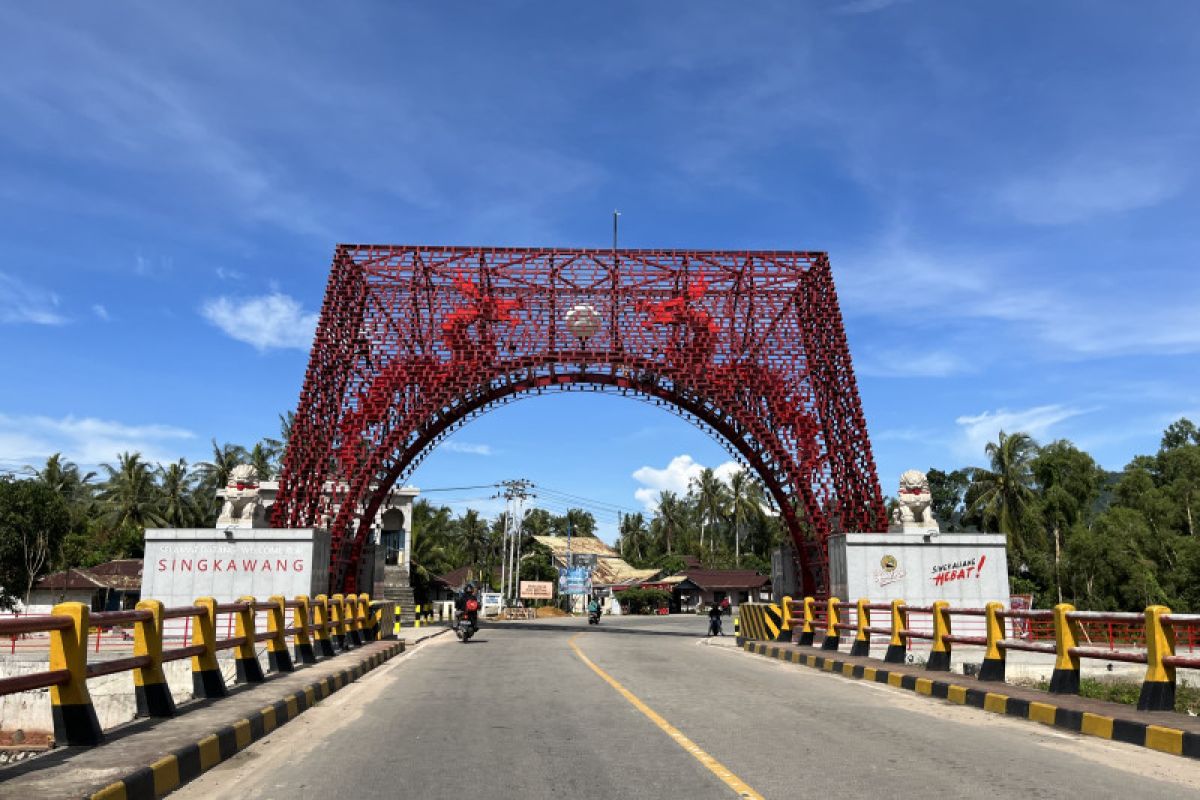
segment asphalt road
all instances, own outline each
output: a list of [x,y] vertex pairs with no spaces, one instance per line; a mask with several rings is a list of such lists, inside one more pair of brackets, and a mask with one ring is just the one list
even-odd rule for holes
[[578,619],[529,627],[485,627],[469,645],[443,635],[388,664],[176,793],[180,798],[572,798],[888,797],[893,798],[1178,798],[1200,794],[1200,764],[1126,745],[1079,736],[892,689],[741,653],[732,647],[707,645],[691,633],[703,633],[703,618],[608,619],[597,629]]

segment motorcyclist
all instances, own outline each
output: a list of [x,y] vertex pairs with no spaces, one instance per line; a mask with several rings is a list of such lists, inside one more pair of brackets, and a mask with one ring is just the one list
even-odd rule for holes
[[708,611],[709,623],[708,636],[723,636],[721,616],[723,612],[722,605],[714,602]]
[[[460,619],[464,617],[470,622],[473,631],[478,631],[478,619],[479,599],[477,593],[476,588],[472,582],[468,582],[464,587],[462,592],[458,595],[455,601],[455,606]],[[475,600],[475,606],[474,610],[468,609],[466,604],[471,600]]]
[[601,609],[599,601],[594,595],[589,601],[587,608],[589,615],[597,619],[599,618]]

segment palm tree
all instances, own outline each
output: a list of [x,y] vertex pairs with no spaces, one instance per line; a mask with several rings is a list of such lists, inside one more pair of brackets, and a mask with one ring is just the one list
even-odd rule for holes
[[997,442],[987,444],[985,451],[990,461],[990,469],[971,468],[972,496],[968,511],[979,516],[985,526],[994,525],[996,530],[1010,536],[1010,545],[1018,544],[1013,539],[1019,539],[1022,527],[1034,502],[1032,461],[1039,449],[1033,439],[1025,432],[1008,435],[1001,431]]
[[656,521],[663,536],[666,555],[672,555],[672,541],[683,531],[685,523],[686,509],[675,493],[668,490],[664,490],[659,493]]
[[34,474],[37,480],[46,485],[60,495],[69,505],[79,499],[79,494],[85,489],[87,484],[96,476],[96,472],[81,473],[79,468],[75,463],[64,459],[59,451],[48,458],[44,467],[40,470],[33,467],[25,467]]
[[167,523],[158,508],[158,492],[149,465],[141,459],[141,453],[119,453],[117,467],[107,464],[100,465],[107,475],[98,498],[105,507],[104,518],[111,524],[118,527],[129,525],[143,527],[148,524],[162,526]]
[[248,455],[244,447],[229,442],[219,446],[215,438],[211,441],[213,453],[212,461],[198,463],[199,483],[198,492],[203,498],[202,510],[206,518],[217,511],[217,490],[226,486],[231,472],[238,465],[248,460]]
[[643,560],[648,538],[648,532],[644,517],[641,513],[623,516],[620,525],[620,540],[619,551],[624,559],[638,564]]
[[257,442],[248,455],[248,463],[254,466],[261,480],[269,480],[276,472],[274,462],[278,454],[268,440]]
[[719,519],[726,502],[727,491],[725,486],[715,475],[711,468],[704,468],[696,478],[692,479],[690,488],[694,489],[696,494],[697,508],[700,520],[700,547],[704,547],[706,526],[715,524]]
[[739,470],[730,476],[726,510],[733,522],[735,546],[735,565],[740,566],[741,545],[743,526],[749,520],[762,517],[763,494],[761,485],[754,480],[746,470]]
[[172,527],[185,528],[197,523],[197,512],[194,497],[192,493],[193,476],[189,474],[186,459],[181,459],[164,467],[160,464],[157,469],[160,500],[159,511],[166,524]]
[[295,420],[295,412],[289,411],[279,415],[280,433],[278,438],[267,437],[263,441],[274,457],[276,467],[275,472],[281,471],[283,462],[290,440]]
[[479,566],[483,563],[491,546],[491,538],[488,524],[475,509],[468,509],[455,523],[457,530],[460,550],[465,559],[467,564]]

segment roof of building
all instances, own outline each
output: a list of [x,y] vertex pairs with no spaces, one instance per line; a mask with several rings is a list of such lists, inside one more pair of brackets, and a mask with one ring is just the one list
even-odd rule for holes
[[45,590],[88,590],[105,589],[125,591],[136,591],[141,589],[142,559],[118,559],[94,567],[73,569],[49,574],[36,582],[35,588]]
[[[586,536],[575,536],[570,538],[570,550],[573,555],[597,555],[595,567],[592,574],[594,585],[614,585],[636,583],[656,577],[662,571],[657,569],[641,569],[633,567],[621,558],[613,548],[597,538]],[[533,536],[534,541],[548,548],[558,566],[567,566],[567,537],[545,536]]]
[[759,588],[771,582],[770,578],[749,570],[689,569],[684,574],[687,580],[703,590],[713,590]]
[[474,566],[466,565],[443,575],[437,576],[433,582],[442,584],[451,589],[458,591],[470,580],[474,570]]

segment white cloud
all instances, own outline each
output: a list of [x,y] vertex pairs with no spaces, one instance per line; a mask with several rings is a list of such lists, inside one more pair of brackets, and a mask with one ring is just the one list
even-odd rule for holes
[[59,299],[57,295],[24,283],[12,276],[0,272],[0,323],[15,324],[27,323],[45,325],[64,325],[68,320],[58,312]]
[[183,428],[159,424],[133,425],[90,417],[67,416],[62,418],[39,416],[7,415],[0,413],[0,451],[4,456],[6,463],[38,465],[55,452],[61,452],[69,459],[83,465],[91,466],[114,461],[119,452],[139,452],[149,461],[169,461],[184,455],[180,450],[184,443],[195,438],[195,434]]
[[451,452],[485,456],[493,455],[494,451],[490,445],[465,442],[451,441],[441,443],[440,448]]
[[955,447],[960,456],[974,463],[981,463],[986,445],[997,440],[1000,431],[1010,434],[1021,432],[1028,434],[1041,443],[1045,441],[1052,428],[1063,421],[1088,412],[1082,409],[1053,404],[1015,411],[1003,409],[987,411],[975,416],[960,416],[955,421],[961,427]]
[[997,199],[1000,206],[1019,221],[1035,225],[1065,225],[1084,221],[1097,217],[1158,205],[1182,191],[1186,182],[1184,171],[1168,160],[1160,157],[1123,154],[1121,158],[1106,157],[1079,157],[1058,166],[1015,178],[999,188]]
[[252,345],[261,352],[273,348],[295,348],[307,351],[311,346],[318,317],[317,313],[306,313],[297,300],[287,295],[277,292],[264,296],[234,299],[223,296],[205,303],[201,310],[202,315],[232,338]]
[[223,281],[239,281],[244,278],[244,274],[236,270],[228,269],[219,266],[216,270],[216,274],[219,279]]
[[111,321],[111,317],[106,307],[101,304],[93,304],[92,309],[93,313],[101,320],[105,322]]
[[907,352],[896,350],[869,353],[861,359],[856,359],[856,372],[864,376],[894,378],[944,377],[973,371],[973,365],[961,356],[945,351],[931,351]]
[[[653,511],[657,506],[658,495],[662,491],[671,491],[681,495],[687,492],[690,482],[699,476],[705,467],[697,462],[689,455],[683,454],[673,458],[664,469],[660,469],[649,466],[643,466],[633,472],[632,477],[644,486],[634,491],[635,498],[644,505],[648,511]],[[744,469],[741,465],[732,461],[727,461],[713,468],[715,475],[723,481],[728,481],[731,475]]]

